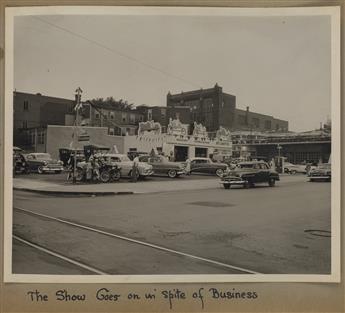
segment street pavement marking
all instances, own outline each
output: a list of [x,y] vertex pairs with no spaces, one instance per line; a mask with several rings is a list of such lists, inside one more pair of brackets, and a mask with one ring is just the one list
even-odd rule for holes
[[103,272],[99,270],[74,260],[52,251],[46,248],[44,248],[35,244],[25,240],[20,237],[13,235],[13,238],[23,243],[43,252],[68,262],[82,268],[97,274],[104,275],[110,275],[107,273]]
[[39,213],[34,212],[23,208],[14,207],[14,209],[25,212],[30,214],[39,216],[44,218],[49,219],[65,224],[73,226],[101,234],[123,240],[142,245],[153,248],[159,250],[183,256],[202,261],[219,266],[236,270],[252,274],[264,274],[250,270],[232,265],[201,257],[186,253],[171,249],[138,240],[111,233],[94,228],[75,223],[58,218]]

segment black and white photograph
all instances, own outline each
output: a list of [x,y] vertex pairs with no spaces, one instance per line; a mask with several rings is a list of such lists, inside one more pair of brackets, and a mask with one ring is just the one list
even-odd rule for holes
[[5,274],[6,281],[27,282],[79,281],[84,282],[239,282],[276,281],[335,282],[340,280],[340,31],[339,7],[263,9],[148,7],[33,7],[7,9],[6,14],[6,88],[6,138]]

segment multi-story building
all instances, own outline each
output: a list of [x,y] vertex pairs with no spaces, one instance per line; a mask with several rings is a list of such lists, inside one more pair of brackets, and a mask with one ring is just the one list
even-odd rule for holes
[[154,106],[140,105],[136,107],[136,109],[137,113],[143,115],[143,120],[144,122],[153,120],[160,123],[162,127],[162,132],[166,132],[166,127],[169,121],[168,122],[167,115],[167,107],[161,106]]
[[182,123],[191,125],[195,122],[203,124],[210,133],[216,132],[220,126],[224,127],[230,130],[250,130],[252,129],[262,131],[288,131],[288,122],[286,121],[274,118],[273,116],[250,112],[248,107],[244,110],[236,109],[236,97],[230,94],[224,93],[221,87],[216,84],[213,88],[190,91],[172,95],[168,92],[167,99],[167,120],[179,117]]
[[42,145],[45,140],[44,130],[49,124],[58,125],[73,125],[74,117],[73,109],[75,105],[75,100],[46,96],[39,93],[35,94],[19,92],[15,91],[13,96],[13,108],[14,112],[13,123],[13,139],[14,145],[30,150],[39,145]]
[[109,130],[109,134],[114,135],[134,135],[137,131],[138,126],[139,122],[144,121],[144,114],[134,109],[126,108],[121,109],[116,104],[106,103],[101,104],[90,101],[86,101],[83,105],[81,112],[81,119],[79,123],[85,126],[103,127],[107,127]]

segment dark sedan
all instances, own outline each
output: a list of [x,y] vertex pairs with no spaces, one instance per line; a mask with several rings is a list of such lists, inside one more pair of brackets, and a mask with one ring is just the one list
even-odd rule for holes
[[30,153],[25,156],[27,162],[29,166],[30,171],[33,172],[37,172],[40,174],[49,172],[50,173],[61,173],[63,170],[63,162],[58,160],[54,160],[49,153]]
[[213,162],[211,159],[207,158],[199,157],[195,157],[197,158],[192,158],[190,164],[190,172],[193,173],[203,173],[214,174],[220,177],[227,171],[228,167],[228,165],[224,163]]
[[233,185],[241,185],[247,188],[254,187],[258,183],[267,183],[271,187],[275,186],[275,182],[280,180],[278,173],[272,169],[270,167],[266,162],[260,161],[253,161],[249,162],[244,162],[238,163],[236,168],[225,173],[221,179],[221,183],[225,189],[229,189]]

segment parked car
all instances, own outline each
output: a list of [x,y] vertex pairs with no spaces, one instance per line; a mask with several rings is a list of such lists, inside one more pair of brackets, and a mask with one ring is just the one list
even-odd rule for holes
[[210,158],[198,157],[194,157],[196,158],[191,158],[191,173],[195,172],[196,173],[204,173],[215,174],[219,177],[220,177],[227,171],[228,167],[227,163],[223,163],[213,162]]
[[185,165],[181,163],[177,162],[172,162],[170,161],[165,157],[161,155],[149,156],[151,155],[143,155],[138,157],[140,162],[145,162],[151,165],[155,174],[164,175],[168,175],[168,177],[173,178],[177,177],[183,174],[186,174],[185,169]]
[[309,181],[313,182],[314,181],[331,181],[331,164],[329,163],[324,163],[319,165],[314,169],[312,169],[308,175],[309,177]]
[[306,166],[304,165],[299,165],[293,164],[289,162],[284,162],[284,172],[286,173],[293,174],[300,173],[305,174],[307,173]]
[[29,166],[29,170],[32,172],[37,172],[40,174],[48,172],[49,173],[53,172],[56,173],[61,173],[63,170],[63,162],[58,160],[54,160],[49,153],[30,153],[25,156],[25,158]]
[[258,183],[267,183],[271,187],[275,186],[275,182],[280,180],[279,175],[275,170],[271,169],[267,163],[263,161],[250,161],[246,162],[239,162],[234,170],[228,170],[221,178],[221,183],[225,189],[229,189],[233,185],[241,185],[247,188],[254,187]]
[[[114,162],[118,163],[121,168],[121,177],[127,177],[131,176],[134,162],[129,159],[127,155],[123,154],[115,154],[107,153],[101,155],[103,159],[110,163]],[[138,165],[138,169],[139,177],[144,177],[152,175],[154,171],[152,165],[143,162],[139,162]]]
[[130,160],[134,160],[135,157],[138,157],[142,155],[147,155],[147,152],[140,152],[134,151],[130,151],[127,153],[127,157],[128,156]]

